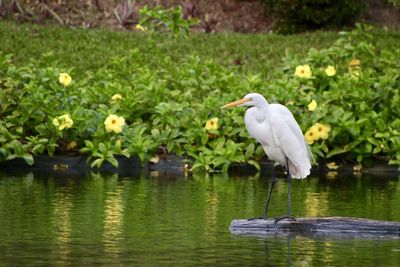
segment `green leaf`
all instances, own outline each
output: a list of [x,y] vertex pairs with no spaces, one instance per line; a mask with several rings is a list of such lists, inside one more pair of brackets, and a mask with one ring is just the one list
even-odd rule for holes
[[107,152],[107,149],[104,143],[99,143],[98,147],[100,152],[105,153]]
[[209,134],[205,133],[202,135],[201,142],[203,145],[207,144],[208,140],[208,135]]
[[99,158],[95,160],[91,163],[91,168],[98,167],[96,168],[100,168],[104,160],[105,159]]
[[6,156],[7,154],[7,150],[3,148],[0,148],[0,156]]
[[23,154],[22,157],[28,165],[32,166],[34,162],[34,159],[32,155],[27,153],[25,154]]
[[253,166],[254,166],[259,172],[261,168],[260,167],[259,163],[253,160],[248,160],[247,163]]
[[372,137],[368,137],[367,140],[368,142],[376,146],[378,146],[379,145],[379,141]]
[[122,150],[120,154],[119,152],[119,154],[124,156],[128,158],[130,157],[130,154],[128,150],[123,150],[123,152]]
[[89,148],[89,149],[93,149],[93,143],[89,140],[84,140],[85,146]]
[[173,151],[173,149],[175,145],[173,141],[171,141],[167,143],[167,150],[169,151]]
[[42,153],[44,151],[45,147],[43,144],[38,144],[34,146],[31,152],[35,154],[40,153]]
[[228,160],[223,157],[216,157],[216,159],[215,157],[213,161],[212,159],[212,162],[215,168],[216,167],[217,167],[224,164],[229,163],[229,160]]
[[84,147],[80,149],[80,152],[84,153],[88,153],[91,152],[91,149],[87,147]]
[[250,143],[247,147],[246,149],[245,156],[246,159],[251,158],[254,152],[255,148],[255,147],[254,143]]
[[364,151],[367,153],[371,153],[372,151],[372,145],[369,143],[367,143],[366,142]]
[[118,161],[115,157],[111,157],[106,159],[108,160],[106,161],[110,162],[113,166],[117,168],[118,166]]
[[104,159],[104,155],[98,152],[94,152],[93,154],[92,152],[92,156],[97,158],[101,158]]
[[347,151],[347,149],[343,148],[338,147],[340,148],[335,148],[330,151],[330,152],[326,154],[326,158],[329,158],[335,155],[342,154],[342,153],[346,153]]
[[383,149],[379,146],[375,147],[373,150],[373,154],[377,154],[381,152],[382,150]]
[[203,164],[202,164],[198,162],[196,163],[194,163],[191,168],[192,171],[196,169],[204,167]]

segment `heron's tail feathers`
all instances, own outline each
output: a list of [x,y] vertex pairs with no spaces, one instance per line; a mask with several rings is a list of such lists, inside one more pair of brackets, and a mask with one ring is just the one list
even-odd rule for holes
[[289,159],[289,171],[292,178],[297,179],[302,179],[307,177],[310,173],[311,168],[311,164],[308,158],[302,162],[298,164],[293,164]]

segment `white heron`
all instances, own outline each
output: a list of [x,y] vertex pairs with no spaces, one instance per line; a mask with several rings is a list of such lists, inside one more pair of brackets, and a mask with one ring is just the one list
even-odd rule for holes
[[[304,136],[298,124],[289,109],[280,104],[269,104],[263,96],[257,93],[251,93],[246,95],[243,99],[226,104],[222,108],[240,106],[252,107],[246,110],[244,118],[245,125],[250,136],[256,139],[262,146],[269,159],[274,161],[287,168],[288,177],[287,175],[288,185],[288,214],[279,219],[290,217],[291,209],[290,203],[291,185],[291,177],[298,179],[302,179],[306,177],[310,174],[312,156],[307,144],[305,141]],[[273,175],[267,199],[263,218],[266,219],[272,190],[275,183],[275,175]]]

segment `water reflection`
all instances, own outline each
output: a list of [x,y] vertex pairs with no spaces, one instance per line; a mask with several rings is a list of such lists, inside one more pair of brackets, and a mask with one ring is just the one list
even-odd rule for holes
[[305,202],[305,207],[307,212],[307,216],[310,217],[320,217],[327,216],[328,214],[328,204],[329,206],[328,199],[328,193],[326,192],[315,193],[311,192],[307,192]]
[[[119,241],[123,238],[122,233],[124,214],[123,206],[124,208],[123,198],[122,194],[123,190],[122,186],[118,182],[118,175],[114,175],[107,178],[107,191],[105,196],[104,215],[104,222],[103,241],[105,248],[106,253],[112,257],[117,257],[121,250],[120,251]],[[101,180],[101,177],[97,178]]]
[[70,253],[71,231],[71,210],[73,206],[71,195],[71,185],[67,185],[67,186],[56,191],[54,195],[54,200],[52,201],[53,207],[53,211],[52,218],[55,238],[56,243],[58,247],[57,251],[58,253],[57,258],[59,258],[61,262],[68,262],[69,257]]
[[[232,219],[247,218],[262,215],[270,178],[262,175],[247,177],[220,175],[172,176],[156,173],[122,177],[117,175],[91,174],[83,176],[71,176],[67,174],[45,174],[41,173],[15,174],[1,173],[0,181],[0,261],[6,265],[133,265],[195,265],[220,266],[236,264],[245,266],[256,265],[291,265],[295,266],[324,265],[355,265],[378,263],[382,265],[400,264],[400,241],[384,239],[359,239],[355,237],[344,239],[319,236],[290,235],[286,236],[232,236],[228,228]],[[354,177],[338,173],[335,178],[324,176],[292,181],[292,210],[295,217],[330,216],[351,216],[385,220],[400,221],[400,190],[397,176],[379,176],[365,175]],[[279,178],[271,200],[270,213],[272,217],[287,213],[287,183],[283,176]],[[370,251],[375,253],[373,258]]]
[[206,209],[205,214],[205,233],[207,237],[207,239],[215,241],[216,237],[215,233],[217,222],[219,201],[219,197],[218,192],[213,191],[213,186],[208,190],[206,192],[206,204],[208,208]]
[[[389,251],[387,250],[394,247],[398,248],[400,245],[398,238],[393,239],[378,237],[372,238],[346,237],[342,236],[337,238],[300,235],[292,233],[285,235],[280,235],[246,236],[236,237],[236,241],[257,244],[258,248],[265,252],[266,265],[271,266],[348,266],[399,266],[400,262],[400,255],[393,250]],[[246,253],[252,253],[252,252],[246,249]]]

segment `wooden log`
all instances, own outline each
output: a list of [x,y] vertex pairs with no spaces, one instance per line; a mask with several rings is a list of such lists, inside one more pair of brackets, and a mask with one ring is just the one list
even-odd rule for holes
[[343,217],[322,217],[320,218],[310,218],[282,219],[275,224],[275,219],[250,219],[232,220],[230,227],[230,231],[235,234],[256,235],[280,234],[291,233],[296,233],[312,235],[317,234],[321,235],[360,236],[383,235],[400,236],[400,222],[395,222],[375,220],[359,218]]

